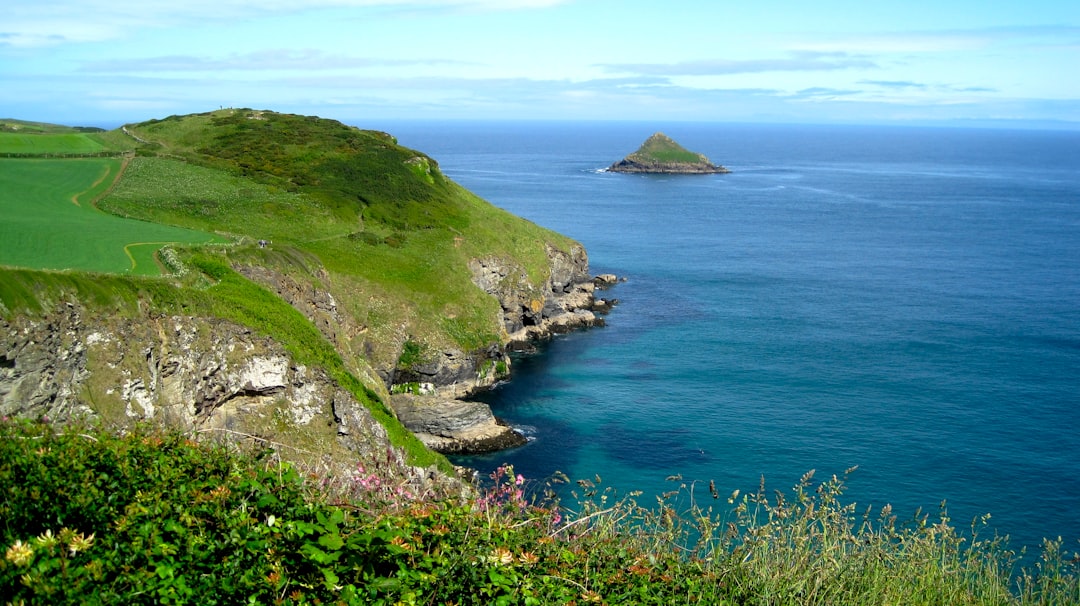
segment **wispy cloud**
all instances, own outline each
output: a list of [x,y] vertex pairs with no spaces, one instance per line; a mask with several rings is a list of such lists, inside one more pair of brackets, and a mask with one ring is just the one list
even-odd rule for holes
[[863,84],[892,89],[913,89],[924,90],[928,87],[926,84],[910,81],[873,80],[860,80],[858,84]]
[[851,89],[840,89],[825,87],[812,87],[797,91],[789,97],[811,100],[832,100],[840,98],[849,97],[862,94],[864,91]]
[[564,4],[570,0],[308,0],[301,2],[286,0],[144,0],[137,2],[120,2],[112,0],[88,0],[68,1],[43,0],[13,3],[5,9],[3,22],[0,26],[0,47],[32,48],[68,43],[104,41],[123,37],[138,29],[150,29],[195,23],[226,22],[241,18],[326,9],[361,8],[396,10],[501,11],[540,9]]
[[95,73],[130,73],[253,71],[286,71],[295,70],[310,72],[392,66],[466,64],[465,62],[446,59],[376,59],[328,53],[315,49],[301,50],[277,49],[241,54],[234,54],[221,58],[187,55],[178,55],[94,61],[83,64],[79,71]]
[[603,64],[596,66],[612,73],[630,73],[646,75],[685,76],[707,76],[778,72],[824,71],[877,67],[875,63],[865,56],[852,55],[842,52],[799,51],[790,53],[786,58],[739,60],[718,59],[667,63],[635,63]]
[[1001,44],[1029,46],[1058,45],[1076,45],[1080,39],[1080,26],[1062,25],[1045,25],[916,31],[885,31],[862,34],[834,35],[825,40],[817,39],[808,39],[789,45],[795,51],[863,53],[871,54],[894,53],[932,53],[982,50]]

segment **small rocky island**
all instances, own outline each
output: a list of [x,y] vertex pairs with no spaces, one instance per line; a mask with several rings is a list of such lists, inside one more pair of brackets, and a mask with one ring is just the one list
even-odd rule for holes
[[646,140],[638,150],[610,166],[607,170],[611,172],[628,173],[685,174],[710,174],[731,172],[726,168],[712,163],[702,154],[687,150],[663,133],[657,132]]

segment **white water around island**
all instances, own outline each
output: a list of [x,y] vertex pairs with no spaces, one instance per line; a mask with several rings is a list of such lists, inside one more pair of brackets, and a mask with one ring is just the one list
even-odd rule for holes
[[[1013,537],[1014,546],[1037,546],[1042,537],[1064,536],[1068,551],[1080,549],[1080,319],[1080,132],[830,126],[607,123],[389,123],[359,125],[383,129],[438,160],[446,174],[498,206],[582,241],[590,253],[593,273],[610,272],[629,278],[606,295],[622,300],[603,328],[556,338],[538,356],[517,361],[513,380],[485,397],[497,414],[527,431],[533,440],[523,448],[463,461],[484,471],[508,461],[529,478],[543,479],[558,469],[574,479],[601,475],[605,485],[652,494],[673,488],[665,477],[680,473],[686,481],[715,482],[721,493],[754,491],[763,475],[769,488],[787,490],[810,468],[822,479],[856,465],[847,495],[862,508],[890,503],[903,515],[922,507],[933,515],[945,499],[957,527],[989,511],[995,530]],[[653,176],[610,174],[599,170],[630,152],[657,129],[734,171],[727,175]]]

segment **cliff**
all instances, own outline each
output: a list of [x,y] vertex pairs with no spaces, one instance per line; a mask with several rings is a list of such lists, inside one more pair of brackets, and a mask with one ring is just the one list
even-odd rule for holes
[[647,139],[638,150],[610,166],[607,170],[611,172],[628,173],[687,174],[709,174],[730,172],[727,168],[714,164],[703,154],[689,151],[659,131]]
[[341,470],[366,457],[390,458],[409,482],[429,481],[434,470],[449,471],[448,462],[430,451],[461,452],[506,447],[522,439],[467,396],[510,376],[509,349],[563,331],[603,324],[594,309],[608,310],[610,303],[596,299],[583,246],[486,203],[444,176],[433,158],[401,146],[389,134],[357,129],[330,120],[251,110],[224,110],[134,124],[95,136],[95,144],[127,155],[122,173],[93,203],[117,216],[211,232],[230,244],[208,247],[169,245],[155,255],[165,274],[152,277],[0,268],[0,415],[60,419],[89,416],[117,429],[138,422],[167,423],[196,433],[273,445],[283,456],[318,458]]

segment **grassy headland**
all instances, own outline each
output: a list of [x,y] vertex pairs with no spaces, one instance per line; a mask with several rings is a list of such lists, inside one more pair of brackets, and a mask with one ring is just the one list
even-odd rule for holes
[[[226,110],[150,121],[107,132],[13,122],[0,135],[0,169],[4,187],[0,265],[0,313],[4,317],[43,315],[62,301],[77,301],[98,317],[135,318],[138,313],[180,314],[228,319],[282,343],[297,363],[318,366],[369,408],[415,465],[448,465],[405,431],[383,404],[387,386],[374,369],[394,369],[407,342],[418,360],[433,358],[448,348],[472,352],[504,339],[500,303],[473,284],[468,264],[474,258],[498,258],[523,271],[538,286],[549,276],[548,246],[568,250],[573,242],[488,204],[443,176],[433,158],[400,146],[389,134],[357,129],[331,120],[250,110]],[[283,283],[298,293],[322,292],[338,306],[338,318],[320,328],[274,288]],[[124,277],[123,273],[154,275],[166,272],[159,278]],[[208,241],[229,242],[228,246],[198,246]]]

